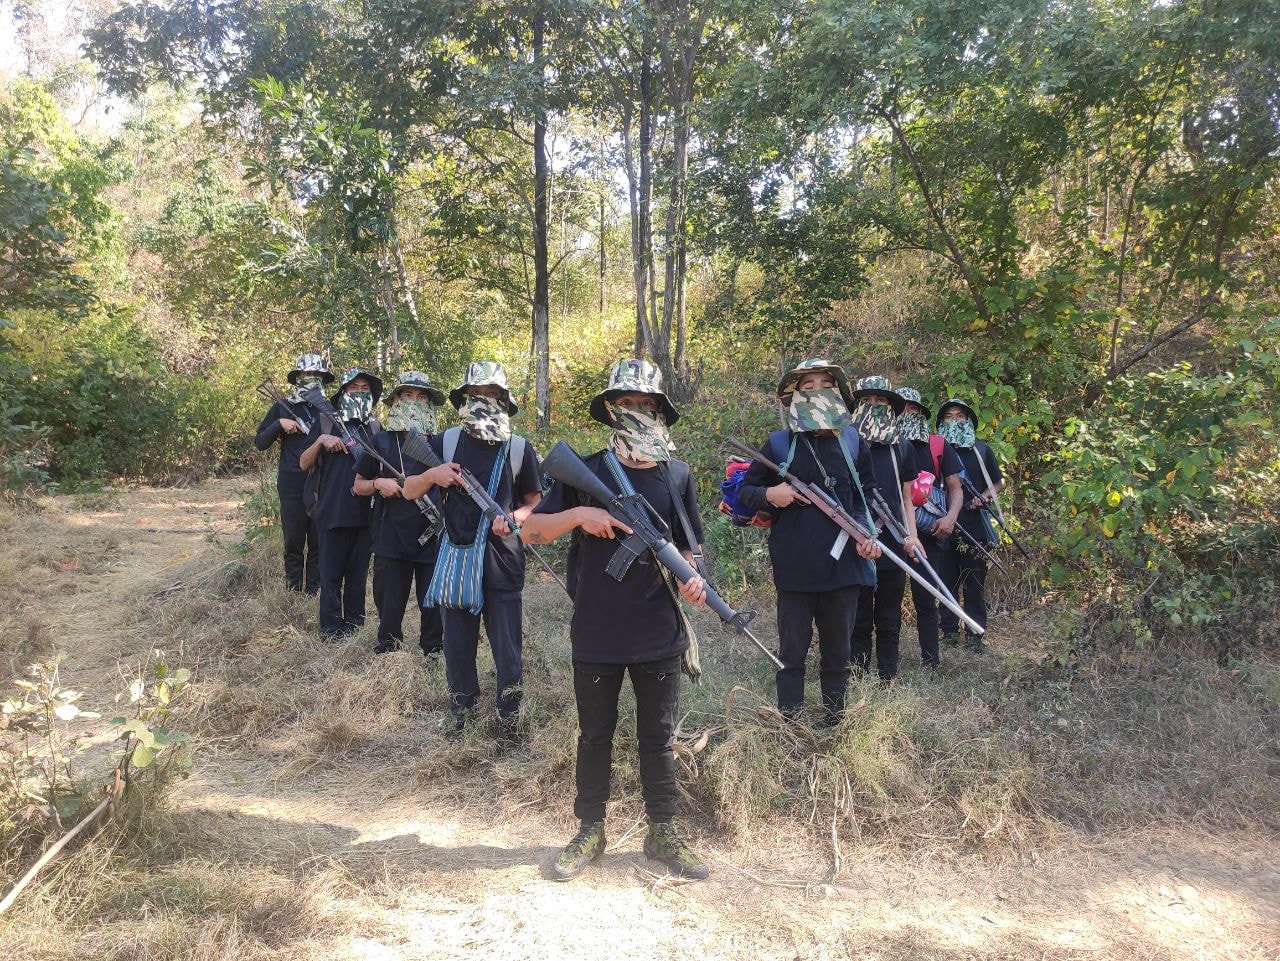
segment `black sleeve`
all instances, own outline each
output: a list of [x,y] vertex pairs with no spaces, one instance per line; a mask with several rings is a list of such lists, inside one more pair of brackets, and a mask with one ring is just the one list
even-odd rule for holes
[[[379,477],[381,465],[362,445],[360,449],[361,451],[356,462],[356,473],[362,477],[369,480]],[[373,445],[376,446],[376,440]]]
[[674,542],[679,549],[696,552],[698,548],[704,541],[704,532],[697,500],[697,492],[691,469],[685,475],[684,489],[678,493],[682,500],[692,533],[696,543],[687,545],[683,523],[676,523],[672,528]]
[[856,504],[856,509],[861,509],[865,502],[868,513],[864,514],[864,523],[870,528],[872,519],[870,514],[871,506],[874,502],[874,492],[877,486],[875,471],[870,448],[866,442],[860,442],[859,447],[859,453],[855,463],[857,473],[862,485],[862,501]]
[[896,451],[901,482],[905,484],[914,481],[920,473],[912,444],[908,441],[901,441],[896,444]]
[[284,416],[280,411],[279,403],[273,403],[260,424],[255,439],[255,446],[260,452],[269,449],[284,432],[278,421]]
[[569,487],[558,481],[554,481],[548,493],[541,500],[532,513],[541,514],[556,514],[580,505],[580,498],[576,489]]
[[526,441],[524,456],[521,464],[520,475],[514,479],[514,500],[516,508],[524,504],[524,497],[532,493],[541,493],[540,461],[532,444]]
[[983,443],[980,454],[986,466],[993,484],[999,484],[1003,482],[1003,476],[996,458],[994,452],[989,445]]
[[944,479],[961,473],[965,468],[959,455],[951,443],[944,440],[941,461],[941,471]]
[[[764,466],[757,461],[753,461],[747,470],[739,489],[739,501],[745,506],[757,511],[773,509],[766,499],[766,490],[782,482],[782,478],[774,471]],[[770,457],[767,438],[765,443],[756,449],[765,456]]]

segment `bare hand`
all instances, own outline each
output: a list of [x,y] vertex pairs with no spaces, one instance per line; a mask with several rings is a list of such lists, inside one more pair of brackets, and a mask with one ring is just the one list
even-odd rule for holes
[[904,543],[904,554],[918,564],[925,556],[925,552],[919,540],[913,536],[908,536]]
[[588,535],[609,539],[616,539],[615,529],[628,534],[632,533],[631,528],[613,516],[606,510],[600,508],[582,507],[578,525]]
[[699,576],[695,576],[680,585],[680,592],[683,597],[698,606],[705,606],[706,594],[706,586],[704,580]]
[[330,434],[322,434],[317,440],[325,450],[334,453],[342,452],[346,450],[344,443],[340,438]]
[[971,498],[966,506],[971,510],[978,510],[984,507],[987,502],[982,496],[976,496]]
[[494,517],[491,527],[493,532],[500,537],[506,537],[512,533],[512,529],[504,515],[499,514]]
[[936,520],[933,531],[934,536],[938,539],[945,539],[951,536],[954,532],[955,524],[955,520],[949,516],[944,516]]
[[882,549],[877,541],[867,540],[858,541],[857,547],[857,551],[860,556],[869,560],[877,560],[883,553]]
[[463,482],[461,474],[461,468],[457,463],[449,462],[428,470],[424,473],[433,486],[445,488],[455,486],[462,486]]
[[766,500],[775,507],[784,508],[796,503],[804,505],[810,503],[808,499],[793,488],[790,484],[784,483],[766,488]]
[[301,425],[295,420],[287,418],[281,418],[278,423],[285,434],[303,433]]
[[396,481],[389,478],[379,478],[374,481],[374,489],[384,498],[399,498],[404,495],[399,485]]

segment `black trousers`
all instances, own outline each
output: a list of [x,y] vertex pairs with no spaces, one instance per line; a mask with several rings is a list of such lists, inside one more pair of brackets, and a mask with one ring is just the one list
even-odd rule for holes
[[416,587],[415,595],[420,616],[419,643],[425,655],[443,651],[443,627],[439,608],[423,608],[423,602],[434,571],[434,564],[379,556],[375,556],[373,563],[373,596],[378,615],[377,647],[379,651],[398,649],[403,639],[403,621],[411,590]]
[[[950,548],[945,546],[940,552],[939,573],[966,614],[985,629],[987,624],[987,610],[985,598],[985,583],[989,563],[966,543],[956,543],[953,537]],[[955,614],[943,607],[939,613],[940,625],[943,633],[952,634],[958,631],[960,623]]]
[[280,511],[284,548],[284,567],[285,583],[288,590],[315,594],[319,588],[319,569],[318,532],[314,521],[307,514],[301,497],[280,497]]
[[522,591],[485,590],[483,612],[477,616],[468,611],[442,608],[446,678],[450,696],[450,709],[456,716],[464,709],[473,709],[480,691],[477,664],[478,641],[482,618],[496,668],[497,682],[496,707],[500,722],[515,723],[522,700]]
[[359,527],[336,527],[320,531],[319,569],[320,573],[319,611],[320,630],[324,634],[340,634],[353,632],[365,622],[366,585],[370,561],[371,537],[369,526]]
[[[936,666],[940,664],[939,643],[939,605],[937,599],[912,579],[910,587],[916,616],[917,630],[922,662],[925,666]],[[925,549],[926,558],[946,584],[946,575],[942,569],[940,557],[942,549],[936,539],[926,534],[920,534],[920,540]]]
[[859,596],[870,588],[851,586],[823,592],[800,592],[779,590],[777,608],[779,639],[779,658],[786,666],[777,672],[776,681],[779,709],[787,715],[799,711],[804,701],[805,664],[812,640],[813,626],[817,626],[820,655],[820,686],[823,709],[833,716],[843,711],[850,672],[851,637]]
[[877,567],[877,584],[874,590],[864,590],[858,600],[851,646],[852,661],[863,672],[869,671],[874,647],[877,672],[881,680],[890,680],[896,677],[898,669],[900,636],[902,619],[902,604],[908,577],[904,571],[895,565],[886,569]]
[[618,720],[618,702],[624,675],[629,672],[636,702],[636,728],[641,782],[646,815],[651,823],[673,820],[677,799],[675,761],[673,750],[681,681],[680,656],[656,661],[625,665],[573,661],[574,686],[580,729],[577,746],[575,815],[583,822],[604,820],[611,781],[613,741]]

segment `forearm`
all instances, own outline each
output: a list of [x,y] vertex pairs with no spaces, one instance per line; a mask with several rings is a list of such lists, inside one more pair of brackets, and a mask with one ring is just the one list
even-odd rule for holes
[[310,470],[315,464],[321,452],[322,444],[320,440],[318,440],[301,453],[299,460],[299,465],[304,470]]
[[365,478],[358,473],[355,478],[353,486],[356,494],[360,496],[368,496],[373,494],[376,490],[374,480]]
[[531,515],[541,500],[541,492],[536,492],[526,495],[523,505],[513,511],[513,517],[518,525],[522,527]]
[[580,526],[581,508],[571,508],[567,510],[552,514],[529,513],[521,525],[521,540],[529,544],[549,544]]
[[945,481],[947,496],[948,510],[947,517],[953,522],[958,519],[964,504],[964,495],[959,475],[954,474],[947,477]]

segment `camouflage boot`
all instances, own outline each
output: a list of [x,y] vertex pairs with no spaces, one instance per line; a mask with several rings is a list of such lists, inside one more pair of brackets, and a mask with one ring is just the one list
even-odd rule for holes
[[646,856],[662,863],[679,876],[696,880],[705,879],[709,873],[709,868],[688,846],[677,834],[672,822],[653,822],[642,847]]
[[586,866],[602,854],[606,846],[606,839],[603,821],[588,822],[583,821],[577,834],[559,854],[552,866],[551,872],[554,879],[563,881],[572,879],[580,874]]

